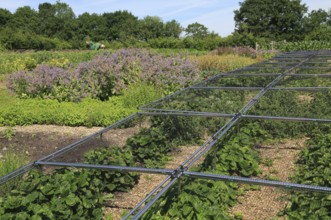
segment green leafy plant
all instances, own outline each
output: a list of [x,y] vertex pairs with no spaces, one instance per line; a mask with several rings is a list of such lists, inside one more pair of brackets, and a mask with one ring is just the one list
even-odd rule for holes
[[21,185],[16,189],[11,191],[10,194],[3,198],[0,198],[0,214],[3,219],[51,219],[58,218],[63,219],[86,218],[101,219],[102,213],[102,198],[100,190],[98,187],[100,183],[96,180],[91,178],[88,172],[83,172],[66,169],[58,169],[54,173],[46,175],[37,171],[32,171]]
[[171,151],[171,149],[168,143],[164,134],[160,129],[154,128],[147,129],[143,128],[140,132],[127,140],[126,146],[131,150],[134,157],[137,162],[145,164],[147,166],[162,167],[168,159],[166,155]]
[[[331,178],[330,180],[331,172],[331,147],[330,149],[331,141],[331,134],[325,134],[315,133],[312,139],[307,142],[307,147],[300,154],[297,163],[297,170],[294,179],[297,182],[303,184],[316,185],[330,187],[331,185]],[[296,192],[291,198],[289,203],[286,208],[281,214],[288,216],[291,219],[329,219],[330,217],[331,198],[329,194],[314,193]]]
[[143,218],[150,219],[159,219],[162,215],[162,219],[193,219],[197,220],[202,219],[229,219],[230,217],[226,209],[235,204],[236,198],[236,184],[229,184],[219,181],[186,179],[178,184],[168,191],[161,202],[153,207],[153,211],[148,212]]
[[[90,175],[92,179],[97,179],[101,181],[104,188],[103,187],[102,191],[112,192],[117,191],[123,191],[127,192],[137,183],[139,179],[139,175],[135,173],[121,172],[115,171],[95,170],[91,170]],[[96,150],[88,152],[85,156],[85,163],[103,165],[131,166],[135,165],[133,156],[131,152],[126,148],[113,147],[111,148],[103,148]]]

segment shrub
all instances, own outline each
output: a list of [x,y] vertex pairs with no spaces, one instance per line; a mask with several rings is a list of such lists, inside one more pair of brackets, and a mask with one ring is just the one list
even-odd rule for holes
[[164,57],[160,55],[153,54],[146,50],[131,49],[129,50],[122,50],[110,55],[101,55],[88,62],[80,63],[75,69],[66,69],[46,66],[42,65],[31,71],[25,71],[19,72],[11,76],[9,81],[8,88],[12,91],[18,94],[19,97],[36,97],[56,99],[60,101],[78,101],[87,96],[103,100],[108,100],[110,96],[121,94],[128,86],[138,83],[144,83],[152,85],[160,89],[161,92],[168,94],[193,83],[198,79],[198,70],[195,64],[178,56],[176,57]]
[[157,38],[148,40],[148,43],[151,48],[173,48],[171,49],[178,48],[183,48],[183,40],[177,38],[171,37],[167,37],[169,38]]

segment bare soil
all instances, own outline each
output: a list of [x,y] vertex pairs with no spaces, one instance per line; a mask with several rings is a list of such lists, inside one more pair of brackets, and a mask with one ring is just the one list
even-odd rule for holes
[[[33,125],[29,126],[18,126],[14,127],[11,137],[4,135],[6,128],[4,127],[0,127],[0,155],[6,150],[12,150],[20,154],[24,154],[28,157],[29,161],[34,161],[39,159],[68,145],[73,143],[102,129],[99,127],[85,128],[87,127],[72,127],[48,125]],[[67,162],[75,162],[80,161],[87,150],[99,147],[112,145],[119,146],[123,146],[127,138],[138,132],[139,127],[132,127],[134,128],[116,129],[104,133],[101,137],[99,136],[79,146],[77,150],[68,153],[56,159]]]
[[[231,209],[232,215],[240,214],[243,216],[243,220],[252,220],[273,219],[277,217],[277,219],[284,219],[276,215],[286,206],[287,202],[286,197],[288,196],[288,192],[274,187],[263,187],[258,190],[248,190],[243,196],[239,197],[239,203]],[[264,163],[260,165],[262,173],[259,178],[290,182],[289,178],[293,172],[298,154],[302,149],[307,138],[300,139],[295,139],[267,146],[263,146],[257,149]]]

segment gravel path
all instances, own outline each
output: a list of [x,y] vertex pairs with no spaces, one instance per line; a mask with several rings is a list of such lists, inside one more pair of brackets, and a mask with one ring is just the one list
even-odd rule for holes
[[[238,198],[239,203],[231,209],[232,215],[242,215],[244,220],[251,220],[274,219],[281,210],[286,206],[287,202],[285,198],[288,194],[283,190],[278,188],[261,186],[259,190],[249,190],[242,196]],[[290,181],[289,178],[293,172],[298,154],[303,147],[307,138],[300,139],[289,140],[284,143],[279,143],[268,146],[263,146],[258,149],[263,163],[259,166],[263,173],[258,177],[260,178],[283,181]]]

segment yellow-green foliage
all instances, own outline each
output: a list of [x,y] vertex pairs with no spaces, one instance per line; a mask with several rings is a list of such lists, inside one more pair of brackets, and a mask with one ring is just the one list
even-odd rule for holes
[[34,69],[37,65],[37,64],[36,60],[28,56],[2,56],[1,54],[0,61],[1,70],[0,68],[0,74],[12,73],[13,72],[24,70],[30,70]]
[[91,60],[94,56],[105,51],[70,51],[62,52],[42,51],[37,52],[26,52],[22,53],[8,52],[0,52],[0,74],[10,74],[19,71],[26,70],[30,70],[34,69],[37,65],[42,64],[46,64],[51,66],[62,67],[67,67],[71,63],[78,64],[76,63],[85,62]]
[[200,70],[203,71],[211,71],[226,72],[231,71],[235,69],[241,68],[245,66],[250,65],[254,63],[259,62],[259,60],[246,57],[242,57],[237,55],[205,55],[201,56],[191,56],[188,58],[197,62]]
[[[2,151],[1,153],[0,164],[0,177],[1,177],[13,171],[26,164],[27,163],[27,159],[25,155],[23,154],[18,154],[11,149],[7,149],[6,151]],[[18,185],[20,181],[21,180],[16,178],[10,181],[5,184],[1,185],[0,190],[0,196],[5,194],[5,193],[10,191],[13,187]],[[2,131],[3,134],[6,131]],[[4,136],[4,134],[0,135],[0,136]]]
[[60,58],[56,59],[57,58],[53,59],[52,59],[45,62],[43,63],[49,66],[56,67],[60,67],[64,68],[69,66],[70,62],[69,59],[65,58]]

